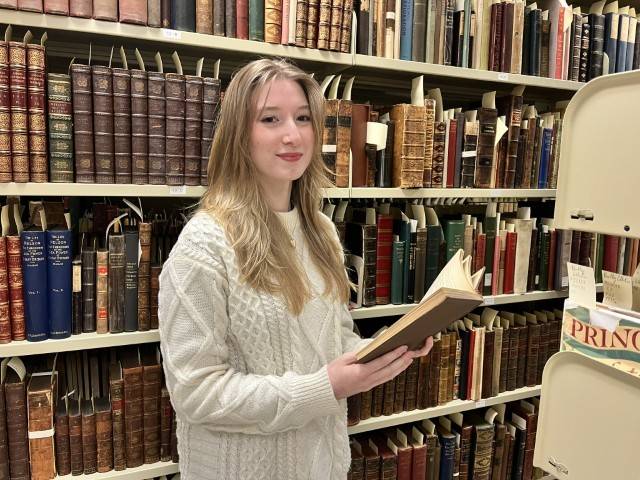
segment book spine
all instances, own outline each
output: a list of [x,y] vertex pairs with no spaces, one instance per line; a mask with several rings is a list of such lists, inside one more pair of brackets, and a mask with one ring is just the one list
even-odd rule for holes
[[515,182],[519,136],[522,117],[522,111],[523,97],[514,95],[511,99],[510,117],[509,122],[507,153],[504,174],[504,188],[515,188]]
[[19,10],[25,11],[29,11],[41,13],[43,12],[43,0],[18,0],[17,5]]
[[[93,18],[95,19],[109,21],[118,21],[118,0],[93,0]],[[70,2],[73,3],[73,0]]]
[[425,142],[424,159],[423,182],[422,187],[427,188],[432,187],[433,173],[434,143],[435,133],[435,101],[431,99],[427,99],[425,102]]
[[70,0],[70,16],[73,16],[83,18],[91,18],[93,14],[93,9],[92,0]]
[[161,0],[161,28],[172,28],[171,10],[171,6],[172,0]]
[[243,39],[249,39],[249,5],[248,0],[236,0],[236,38]]
[[170,27],[175,30],[194,32],[196,31],[196,17],[195,0],[170,0],[170,14],[169,16],[171,20]]
[[151,223],[140,222],[138,231],[140,250],[140,258],[138,266],[138,331],[145,331],[150,329],[150,268],[151,246]]
[[169,185],[180,185],[184,184],[185,125],[185,77],[182,75],[170,73],[166,75],[166,140],[166,183]]
[[73,154],[73,134],[71,92],[71,80],[69,75],[63,74],[48,74],[47,85],[48,89],[49,147],[49,178],[51,182],[74,182]]
[[76,335],[82,333],[83,318],[82,301],[83,303],[82,294],[82,271],[81,258],[77,257],[72,262],[72,309],[71,332],[72,335]]
[[109,310],[108,306],[109,302],[108,288],[109,282],[109,268],[108,264],[109,252],[105,249],[101,249],[96,252],[96,332],[100,334],[108,332],[109,324]]
[[329,44],[331,24],[331,0],[320,0],[319,9],[317,48],[325,50],[329,48]]
[[344,0],[332,0],[331,5],[331,16],[329,38],[329,50],[335,51],[339,51],[342,23],[342,15]]
[[27,339],[31,341],[39,341],[46,340],[49,335],[49,328],[48,321],[49,311],[48,307],[47,266],[46,231],[23,231],[21,235],[22,263],[25,299],[25,312]]
[[171,461],[171,433],[172,411],[168,389],[166,387],[162,387],[160,397],[160,461]]
[[213,34],[220,36],[225,36],[225,4],[226,4],[225,0],[214,0],[212,9],[213,13],[212,19],[213,21]]
[[9,50],[7,42],[0,41],[0,183],[7,183],[12,181],[12,162],[11,139],[11,105],[10,82],[9,55]]
[[93,113],[91,71],[89,66],[77,64],[71,64],[71,70],[73,109],[74,152],[75,158],[76,181],[80,183],[95,183],[95,164],[93,136]]
[[[265,41],[264,23],[265,5],[264,0],[249,0],[249,40],[261,41]],[[297,19],[301,28],[306,32],[306,24],[303,19]],[[305,5],[304,12],[306,18],[306,3]],[[301,30],[302,39],[304,35]],[[299,46],[305,46],[303,44]]]
[[81,400],[81,430],[83,471],[86,476],[97,472],[97,453],[96,430],[96,420],[91,400]]
[[54,445],[53,412],[55,402],[53,389],[53,385],[49,381],[46,387],[36,389],[32,387],[32,381],[27,391],[27,402],[29,441],[29,448],[31,479],[50,479],[56,477]]
[[196,14],[195,21],[195,31],[198,33],[209,34],[213,34],[213,0],[196,0],[195,7]]
[[118,0],[119,21],[123,23],[129,23],[141,25],[147,25],[147,0]]
[[120,184],[130,184],[132,180],[131,122],[131,75],[129,70],[118,68],[112,68],[113,82],[114,148],[115,178],[115,183]]
[[336,178],[335,183],[336,187],[349,187],[350,155],[351,128],[352,122],[352,102],[349,100],[339,100],[338,107],[337,125],[336,132],[336,157],[335,164]]
[[119,333],[124,331],[125,304],[125,238],[124,234],[110,234],[108,244],[109,244],[108,261],[109,267],[108,276],[108,318],[109,332],[114,333]]
[[485,108],[480,108],[478,112],[479,126],[478,143],[475,174],[475,188],[492,188],[492,179],[494,152],[494,144],[496,132],[497,112],[495,109]]
[[158,309],[159,279],[160,274],[162,269],[161,265],[152,265],[150,268],[150,328],[155,329],[159,328]]
[[147,25],[151,27],[162,27],[161,14],[161,0],[148,0],[147,5]]
[[17,183],[24,183],[29,181],[28,123],[27,96],[26,46],[19,42],[9,42],[10,91],[11,131],[11,144],[13,179]]
[[[0,237],[0,343],[10,343],[12,338],[11,333],[10,301],[9,298],[8,271],[8,263],[6,237]],[[0,461],[2,461],[1,454],[2,456],[1,443],[0,445]],[[0,442],[2,439],[2,433],[0,430]],[[1,404],[0,408],[4,408]]]
[[587,82],[588,78],[589,70],[589,49],[591,34],[591,25],[586,21],[582,23],[582,32],[580,48],[579,73],[578,81],[583,82]]
[[203,96],[202,119],[202,130],[200,176],[200,185],[207,185],[207,171],[210,153],[214,132],[216,118],[219,110],[220,92],[220,80],[212,78],[203,78]]
[[7,246],[8,278],[10,309],[12,336],[12,340],[26,340],[25,311],[23,289],[22,248],[20,236],[8,236],[6,239]]
[[224,13],[225,17],[224,19],[225,23],[225,33],[226,37],[233,38],[237,38],[236,22],[237,14],[237,0],[226,0],[225,3]]
[[[112,415],[110,409],[98,410],[96,402],[95,424],[96,434],[96,444],[97,456],[96,460],[98,473],[105,473],[113,470],[113,448]],[[106,398],[102,398],[106,403],[106,405],[109,405]]]
[[160,451],[161,431],[160,418],[161,412],[160,408],[162,372],[159,363],[148,365],[144,364],[143,371],[142,384],[143,404],[143,455],[145,464],[151,464],[160,461]]
[[184,185],[200,185],[201,167],[202,116],[203,104],[203,82],[201,77],[191,76],[186,76],[185,128],[184,173]]
[[8,444],[9,467],[11,476],[7,478],[30,479],[29,454],[28,425],[27,398],[25,384],[23,380],[4,384],[6,420],[6,424]]
[[72,240],[73,232],[69,230],[54,230],[46,232],[48,304],[49,312],[49,336],[53,339],[65,338],[71,336],[72,322]]
[[134,184],[149,184],[148,150],[148,103],[147,72],[139,70],[132,70],[131,75],[131,141],[132,163],[132,180]]
[[163,73],[159,72],[148,72],[148,176],[149,184],[160,185],[165,184],[166,176],[166,129],[165,78]]
[[29,178],[30,182],[42,183],[48,181],[47,133],[46,107],[45,92],[46,85],[45,68],[45,51],[44,46],[28,44],[27,49],[27,91],[29,154],[29,166],[30,174]]
[[124,280],[125,296],[124,300],[125,304],[124,319],[124,331],[131,332],[138,330],[138,310],[137,306],[138,290],[138,234],[137,230],[127,230],[125,233],[125,276]]
[[340,52],[345,53],[351,53],[351,44],[353,12],[353,0],[343,0],[343,7],[342,24],[340,40]]
[[83,317],[82,328],[82,332],[96,332],[96,250],[84,249],[81,254],[82,274],[82,319]]
[[[282,0],[265,0],[264,5],[264,42],[279,44],[281,42],[282,16]],[[309,19],[313,14],[315,17],[314,23],[309,22],[307,38],[310,33],[315,32],[314,27],[317,23],[317,4],[310,0],[309,2],[308,15]],[[309,43],[309,38],[306,39]]]
[[143,398],[142,375],[142,369],[139,365],[128,370],[123,367],[124,387],[125,434],[125,448],[126,464],[127,468],[134,468],[143,465]]
[[64,414],[56,413],[55,418],[55,432],[54,436],[55,444],[55,464],[58,476],[63,476],[71,474],[70,451],[68,416],[65,409]]
[[114,183],[114,139],[113,135],[114,131],[113,114],[113,85],[111,69],[107,67],[99,66],[92,66],[93,114],[94,140],[95,161],[96,183]]
[[114,468],[117,472],[126,469],[125,446],[125,430],[124,407],[124,384],[122,379],[110,379],[110,394],[112,417],[113,448]]

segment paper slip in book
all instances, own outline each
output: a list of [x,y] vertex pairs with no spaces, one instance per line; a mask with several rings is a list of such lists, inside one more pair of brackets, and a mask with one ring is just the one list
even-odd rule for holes
[[426,338],[443,330],[452,323],[461,318],[483,302],[483,296],[476,291],[484,273],[484,268],[471,275],[470,257],[463,258],[464,253],[461,248],[444,267],[419,304],[409,312],[403,316],[364,348],[356,353],[356,358],[359,363],[365,363],[393,350],[399,346],[406,345],[411,349],[416,349],[422,346]]

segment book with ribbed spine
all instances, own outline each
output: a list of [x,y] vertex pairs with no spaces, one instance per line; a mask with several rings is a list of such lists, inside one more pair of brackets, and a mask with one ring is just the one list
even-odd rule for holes
[[425,107],[418,105],[401,104],[394,106],[391,112],[391,118],[395,123],[393,177],[392,182],[394,187],[409,188],[422,187],[424,174],[424,157],[426,132]]
[[108,324],[109,332],[114,333],[119,333],[124,331],[125,314],[125,235],[117,231],[109,234],[108,245],[108,262],[109,266],[108,277]]
[[114,183],[114,146],[113,81],[111,69],[103,66],[92,66],[93,116],[93,123],[96,183]]
[[140,69],[133,69],[131,72],[131,130],[132,180],[134,184],[145,184],[149,183],[148,158],[148,104],[147,71]]
[[105,248],[96,250],[96,300],[95,304],[96,310],[96,332],[100,334],[108,332],[109,326],[109,297],[108,293],[109,277],[109,251]]
[[6,429],[8,441],[9,468],[11,473],[11,478],[30,479],[29,450],[28,425],[27,396],[26,387],[28,381],[25,366],[20,358],[15,357],[8,361],[6,372],[1,382],[4,389],[6,418]]
[[[0,235],[0,343],[8,343],[12,341],[11,328],[10,305],[8,278],[8,263],[6,238]],[[2,455],[2,451],[0,449],[0,456]],[[0,433],[1,438],[2,433]]]
[[475,180],[475,188],[492,188],[492,176],[494,157],[494,144],[496,132],[497,110],[494,108],[481,107],[478,111],[479,130],[478,137],[478,143],[476,159]]
[[9,53],[8,42],[0,40],[0,183],[12,182],[12,162],[11,139],[11,108],[10,85]]
[[125,351],[121,359],[122,370],[122,374],[124,382],[124,406],[125,428],[125,448],[126,464],[127,468],[133,468],[142,465],[144,461],[143,448],[143,386],[142,381],[143,369],[140,363],[137,348],[133,348]]
[[48,97],[49,157],[49,178],[51,182],[74,182],[73,152],[73,138],[71,82],[70,76],[66,74],[58,74],[48,73],[47,78]]
[[54,445],[54,410],[56,401],[54,395],[56,380],[56,375],[52,372],[44,372],[40,373],[33,373],[29,382],[27,390],[29,447],[31,478],[40,478],[47,479],[56,477]]
[[150,328],[155,329],[159,328],[158,307],[159,281],[159,277],[162,269],[162,265],[156,264],[150,266]]
[[48,182],[47,134],[46,103],[45,47],[43,45],[27,44],[27,92],[29,144],[29,181],[39,183]]
[[203,80],[203,96],[202,119],[201,163],[200,184],[207,185],[207,170],[209,158],[214,132],[217,115],[219,111],[220,93],[221,84],[218,78],[205,77]]
[[74,144],[74,150],[76,181],[80,183],[94,183],[95,177],[94,141],[93,128],[93,112],[91,70],[90,66],[73,63],[71,68]]
[[120,68],[112,68],[113,82],[113,110],[114,132],[114,143],[115,183],[120,184],[130,184],[132,181],[131,171],[132,167],[131,134],[131,74],[128,69]]
[[69,432],[69,428],[67,406],[67,399],[65,397],[58,400],[54,416],[55,428],[54,436],[56,473],[61,476],[67,475],[71,474],[70,451]]
[[353,20],[353,0],[343,0],[343,8],[341,32],[340,36],[339,51],[343,53],[351,53],[352,24]]
[[185,100],[186,92],[185,75],[174,73],[167,73],[165,86],[166,98],[166,181],[167,185],[180,185],[184,184],[184,165],[185,143],[185,113],[186,105]]
[[157,352],[155,347],[142,353],[142,385],[143,407],[143,448],[144,464],[150,464],[160,461],[161,425],[160,420],[161,412],[160,408],[162,380],[162,368],[159,361]]
[[138,331],[145,331],[150,329],[150,268],[152,223],[139,222],[138,228],[140,251],[140,259],[138,265]]
[[[265,0],[264,5],[264,42],[273,43],[279,44],[281,40],[282,16],[282,0]],[[310,19],[312,10],[311,5],[314,0],[310,0],[308,13]],[[317,7],[315,10],[316,20],[317,22]]]
[[29,156],[27,90],[26,45],[21,42],[11,41],[9,45],[10,96],[11,126],[11,146],[13,181],[17,183],[24,183],[29,181]]
[[201,168],[202,115],[203,111],[203,82],[202,77],[194,75],[185,75],[185,110],[184,167],[184,185],[200,185]]
[[158,185],[165,184],[166,178],[166,122],[165,77],[164,72],[148,72],[148,165],[148,176],[149,184]]
[[213,34],[213,0],[196,0],[195,5],[195,31],[198,33],[209,34]]

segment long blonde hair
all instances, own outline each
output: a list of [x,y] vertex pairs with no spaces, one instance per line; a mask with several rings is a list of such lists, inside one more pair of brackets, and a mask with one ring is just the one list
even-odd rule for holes
[[302,231],[307,242],[311,258],[325,282],[324,294],[333,295],[345,303],[348,298],[349,285],[338,243],[329,223],[321,218],[322,188],[330,185],[321,155],[322,135],[324,119],[324,100],[318,84],[306,73],[283,60],[260,59],[249,63],[234,75],[225,93],[208,163],[208,187],[200,202],[199,210],[211,214],[221,223],[234,250],[243,281],[259,291],[277,295],[283,299],[292,313],[299,314],[310,297],[309,281],[290,241],[290,237],[279,219],[267,203],[258,180],[258,173],[249,154],[249,135],[258,112],[256,93],[276,79],[287,79],[297,82],[302,88],[309,104],[314,135],[314,147],[310,164],[301,177],[293,182],[290,202],[298,209]]

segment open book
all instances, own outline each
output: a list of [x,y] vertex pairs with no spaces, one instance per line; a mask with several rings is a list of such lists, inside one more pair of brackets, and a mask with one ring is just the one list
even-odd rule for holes
[[484,275],[484,267],[473,275],[471,273],[471,257],[463,258],[464,250],[459,250],[444,267],[418,305],[399,319],[364,348],[355,354],[359,363],[364,363],[374,359],[402,345],[406,345],[411,349],[417,349],[424,343],[425,339],[445,329],[448,325],[461,318],[483,302],[483,296],[476,291]]

